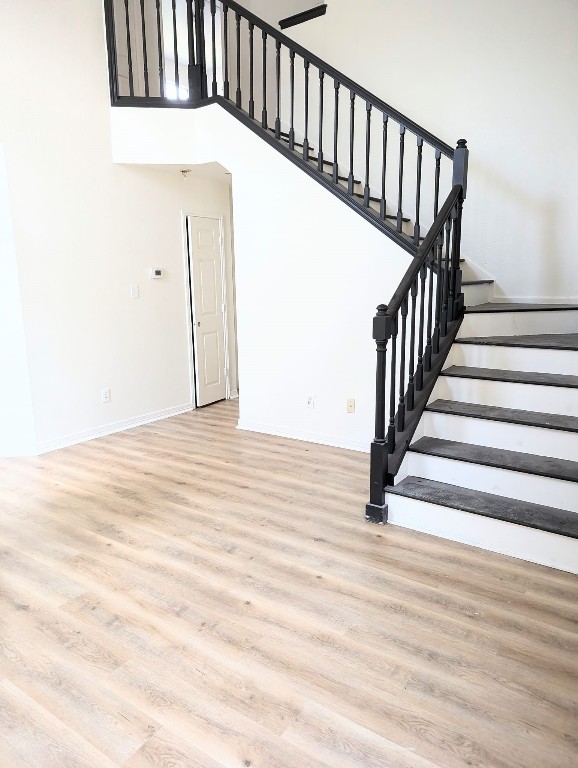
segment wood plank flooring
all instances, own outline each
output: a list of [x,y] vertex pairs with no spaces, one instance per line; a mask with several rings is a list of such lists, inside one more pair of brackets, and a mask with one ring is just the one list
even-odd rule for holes
[[0,460],[0,768],[250,768],[575,768],[578,764],[578,579],[574,576],[394,527],[364,523],[368,457],[361,454],[235,430],[236,404],[228,402],[33,459]]

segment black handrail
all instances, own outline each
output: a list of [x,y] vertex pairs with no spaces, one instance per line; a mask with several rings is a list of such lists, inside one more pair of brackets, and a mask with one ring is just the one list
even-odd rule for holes
[[222,4],[241,14],[245,19],[259,27],[271,37],[283,44],[295,53],[300,56],[348,89],[353,91],[363,100],[370,103],[377,109],[386,113],[417,136],[421,136],[428,143],[450,159],[454,158],[454,149],[450,146],[403,114],[367,90],[350,78],[263,20],[243,7],[233,0],[217,0]]

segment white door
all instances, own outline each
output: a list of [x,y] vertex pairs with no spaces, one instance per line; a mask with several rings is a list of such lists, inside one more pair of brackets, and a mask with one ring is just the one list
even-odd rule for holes
[[196,405],[201,406],[226,398],[226,375],[225,330],[222,256],[219,219],[192,216],[187,218],[191,285]]

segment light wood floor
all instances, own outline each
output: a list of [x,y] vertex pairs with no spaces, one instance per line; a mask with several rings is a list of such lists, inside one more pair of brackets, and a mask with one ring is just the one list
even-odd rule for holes
[[574,576],[397,528],[364,523],[368,459],[367,455],[236,431],[235,403],[222,404],[33,459],[0,461],[0,768],[146,768],[150,767],[329,768],[575,768],[578,764],[578,638],[576,616],[578,581]]

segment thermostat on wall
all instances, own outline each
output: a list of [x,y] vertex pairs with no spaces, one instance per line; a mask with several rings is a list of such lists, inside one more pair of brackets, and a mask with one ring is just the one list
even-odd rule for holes
[[162,279],[164,276],[164,271],[160,268],[151,268],[150,275],[151,279]]

